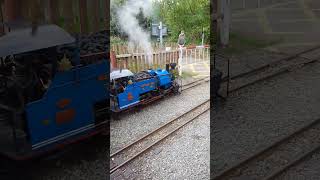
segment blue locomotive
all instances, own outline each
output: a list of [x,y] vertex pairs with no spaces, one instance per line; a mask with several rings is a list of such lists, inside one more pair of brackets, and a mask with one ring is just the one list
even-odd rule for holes
[[134,74],[129,69],[123,69],[112,71],[110,77],[111,82],[110,93],[110,102],[111,112],[115,113],[130,109],[137,106],[146,104],[170,94],[176,94],[180,92],[180,86],[176,79],[174,74],[176,70],[176,63],[166,64],[166,69],[160,69],[153,70],[151,69]]
[[109,64],[106,53],[91,55],[80,57],[79,48],[75,48],[71,52],[69,45],[76,43],[75,39],[66,32],[57,26],[53,25],[45,25],[39,27],[36,36],[31,35],[31,29],[24,29],[11,32],[0,38],[0,149],[0,153],[15,159],[27,159],[61,147],[62,146],[105,131],[109,106],[108,85],[109,73]]

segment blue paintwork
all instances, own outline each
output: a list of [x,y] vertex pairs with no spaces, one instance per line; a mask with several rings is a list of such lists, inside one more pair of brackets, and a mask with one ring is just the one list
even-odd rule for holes
[[[68,138],[70,137],[93,129],[95,124],[94,109],[93,110],[94,103],[109,99],[106,89],[107,80],[98,80],[99,75],[105,75],[108,71],[109,65],[105,59],[101,63],[80,67],[76,67],[68,71],[62,72],[58,72],[53,79],[47,91],[44,95],[42,99],[27,104],[26,109],[27,120],[31,143],[34,150]],[[70,121],[58,125],[56,122],[56,113],[68,109],[75,109],[75,117]],[[70,99],[71,103],[62,109],[59,108],[56,103],[62,99]],[[47,123],[43,123],[45,119]]]
[[[126,108],[131,105],[133,105],[139,103],[139,92],[135,89],[137,89],[137,86],[134,84],[132,84],[127,86],[123,93],[118,94],[118,96],[119,108],[122,109]],[[131,93],[131,98],[129,98],[129,96]]]
[[155,77],[153,78],[137,82],[135,84],[137,88],[136,89],[140,95],[151,91],[156,89],[157,85],[157,77]]
[[118,103],[118,107],[115,107],[113,103],[111,104],[111,108],[114,112],[116,109],[121,110],[127,109],[134,105],[138,104],[142,100],[140,98],[143,94],[159,89],[159,88],[166,89],[170,88],[172,85],[172,74],[165,70],[159,69],[155,70],[148,70],[148,73],[152,76],[150,79],[142,80],[137,82],[133,82],[133,84],[127,85],[126,90],[125,88],[124,92],[120,93],[116,96],[116,99]]
[[172,83],[172,80],[171,75],[168,71],[161,69],[157,69],[156,71],[152,70],[147,71],[151,74],[155,74],[159,79],[159,85],[160,87],[164,87],[166,89],[170,87],[171,87]]

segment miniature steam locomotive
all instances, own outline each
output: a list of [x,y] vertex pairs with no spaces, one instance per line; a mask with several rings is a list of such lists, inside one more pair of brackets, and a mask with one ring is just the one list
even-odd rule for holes
[[104,131],[104,126],[107,122],[107,115],[109,107],[108,85],[109,74],[107,74],[109,67],[109,63],[107,60],[106,53],[92,56],[80,57],[80,49],[68,47],[75,43],[75,39],[66,32],[57,26],[53,25],[45,25],[39,27],[36,36],[31,36],[31,29],[18,30],[10,33],[4,36],[0,37],[0,80],[0,153],[15,159],[26,159],[60,147],[65,144],[71,143]]
[[174,74],[176,67],[176,63],[166,64],[166,69],[160,69],[144,71],[134,74],[130,70],[126,69],[112,71],[110,77],[111,82],[110,95],[110,102],[111,112],[115,113],[130,109],[137,106],[146,104],[170,94],[176,94],[180,92],[180,86]]
[[176,64],[167,64],[165,69],[160,69],[144,71],[134,74],[126,69],[115,70],[109,75],[109,62],[106,51],[80,56],[79,41],[75,40],[72,36],[57,26],[53,25],[38,26],[37,34],[33,37],[31,28],[14,31],[0,37],[0,154],[19,160],[28,159],[62,147],[63,146],[103,132],[108,122],[109,112],[119,112],[130,109],[139,105],[148,103],[172,93],[179,93],[180,87],[174,75]]

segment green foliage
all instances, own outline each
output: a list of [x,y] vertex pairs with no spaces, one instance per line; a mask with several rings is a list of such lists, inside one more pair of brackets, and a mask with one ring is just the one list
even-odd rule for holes
[[[138,15],[139,22],[142,27],[150,31],[150,26],[151,20],[157,22],[161,21],[165,23],[168,27],[170,31],[170,35],[166,41],[171,42],[177,42],[177,40],[181,30],[185,31],[186,37],[186,44],[200,44],[202,39],[202,30],[204,30],[205,36],[205,43],[209,43],[210,27],[210,0],[163,0],[159,1],[157,0],[153,0],[153,14],[151,18],[146,18],[141,14]],[[117,23],[116,12],[117,12],[117,8],[124,4],[127,0],[111,0],[111,20],[110,24],[111,28],[111,36],[116,36],[120,37],[125,38],[121,32],[121,30]]]
[[185,31],[186,36],[187,44],[197,44],[201,42],[202,30],[203,28],[205,35],[205,43],[209,43],[210,27],[210,1],[208,0],[163,0],[158,3],[160,10],[160,19],[166,23],[170,29],[171,33],[171,41],[177,41],[179,35],[181,30]]

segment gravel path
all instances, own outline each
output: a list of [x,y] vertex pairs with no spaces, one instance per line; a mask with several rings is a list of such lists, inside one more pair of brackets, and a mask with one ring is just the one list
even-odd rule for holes
[[320,105],[320,64],[315,64],[296,71],[289,74],[285,74],[272,79],[241,90],[231,95],[219,112],[210,114],[212,118],[211,131],[212,135],[211,143],[212,147],[211,154],[211,171],[215,174],[219,172],[246,157],[257,149],[265,147],[277,139],[288,134],[294,130],[319,117],[320,113],[318,109]]
[[151,104],[146,107],[141,111],[137,113],[129,113],[123,116],[122,116],[120,120],[112,121],[110,124],[110,139],[111,145],[110,149],[112,153],[113,152],[118,149],[131,142],[141,136],[155,129],[161,125],[182,114],[188,111],[206,100],[210,98],[210,92],[209,83],[205,83],[189,90],[185,91],[181,94],[176,96],[172,96]]
[[147,153],[130,164],[116,179],[159,179],[174,180],[178,179],[193,180],[209,179],[210,173],[209,166],[210,132],[209,125],[210,113],[207,112],[202,115],[167,139]]

